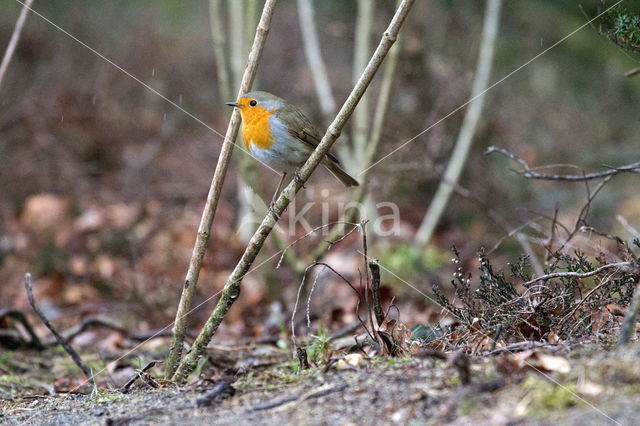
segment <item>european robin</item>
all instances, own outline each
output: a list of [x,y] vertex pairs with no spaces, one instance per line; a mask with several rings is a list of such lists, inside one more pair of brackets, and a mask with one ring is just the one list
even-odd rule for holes
[[[258,160],[283,173],[275,197],[278,193],[287,173],[293,171],[297,174],[299,169],[305,162],[322,139],[309,120],[298,108],[279,97],[263,91],[255,91],[244,94],[234,102],[228,102],[227,105],[238,108],[242,118],[242,125],[241,130],[243,142],[248,152]],[[358,182],[343,170],[338,160],[332,153],[328,153],[322,163],[327,169],[347,187],[357,186]]]

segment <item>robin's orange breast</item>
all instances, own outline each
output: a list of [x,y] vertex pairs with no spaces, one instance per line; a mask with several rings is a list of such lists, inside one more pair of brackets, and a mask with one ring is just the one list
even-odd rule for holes
[[272,113],[262,108],[257,107],[247,111],[241,111],[242,117],[242,136],[245,147],[251,153],[251,144],[261,149],[269,149],[273,142],[273,137],[269,120]]

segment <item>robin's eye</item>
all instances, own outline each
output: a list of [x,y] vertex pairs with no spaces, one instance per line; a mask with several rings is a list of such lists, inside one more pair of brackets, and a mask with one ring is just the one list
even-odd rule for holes
[[249,105],[253,107],[257,105],[257,101],[254,99],[255,100],[251,100],[249,103]]

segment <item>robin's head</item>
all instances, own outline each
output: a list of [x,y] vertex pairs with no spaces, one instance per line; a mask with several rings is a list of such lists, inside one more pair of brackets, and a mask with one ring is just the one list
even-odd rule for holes
[[285,101],[278,97],[269,93],[261,91],[255,91],[244,94],[234,102],[229,102],[225,104],[231,106],[238,108],[244,120],[249,119],[253,116],[258,115],[262,115],[265,113],[272,113],[281,108],[281,107]]

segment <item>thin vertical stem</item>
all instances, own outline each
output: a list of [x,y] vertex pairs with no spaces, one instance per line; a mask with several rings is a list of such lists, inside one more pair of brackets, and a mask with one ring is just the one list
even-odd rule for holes
[[415,236],[415,247],[425,246],[429,241],[448,203],[453,190],[459,179],[466,162],[483,108],[485,97],[479,95],[485,91],[488,85],[492,67],[499,23],[499,19],[502,0],[488,0],[484,20],[482,37],[474,81],[472,87],[471,96],[473,100],[469,105],[451,157],[446,170],[432,201]]
[[[227,130],[222,148],[211,184],[199,226],[182,293],[173,328],[173,337],[166,364],[166,378],[174,375],[181,355],[186,331],[186,317],[190,310],[192,298],[197,284],[202,263],[208,244],[211,227],[215,214],[233,149],[234,143],[238,133],[240,122],[240,116],[236,109],[232,114]],[[268,34],[271,20],[277,0],[266,0],[259,23],[257,27],[254,42],[249,56],[247,65],[239,88],[238,95],[245,93],[251,88]]]
[[[371,48],[371,33],[373,18],[373,12],[374,2],[370,0],[358,0],[358,13],[356,23],[354,49],[353,79],[355,83],[366,66]],[[354,119],[352,128],[353,150],[352,164],[353,170],[362,170],[364,165],[367,140],[369,133],[369,113],[368,96],[365,95],[354,112]]]
[[27,15],[32,5],[34,0],[27,0],[21,5],[23,6],[17,20],[11,37],[6,49],[1,63],[0,64],[0,86],[1,88],[4,77],[14,53],[21,35],[24,26],[26,21]]
[[229,71],[229,66],[226,53],[227,39],[225,29],[223,25],[221,4],[223,0],[209,0],[210,22],[214,55],[216,63],[219,91],[222,98],[226,100],[230,99],[232,90],[231,89]]
[[335,113],[336,103],[332,93],[327,71],[322,55],[316,27],[315,23],[313,5],[311,0],[298,0],[298,11],[299,23],[303,40],[304,50],[311,73],[323,116],[326,120]]

